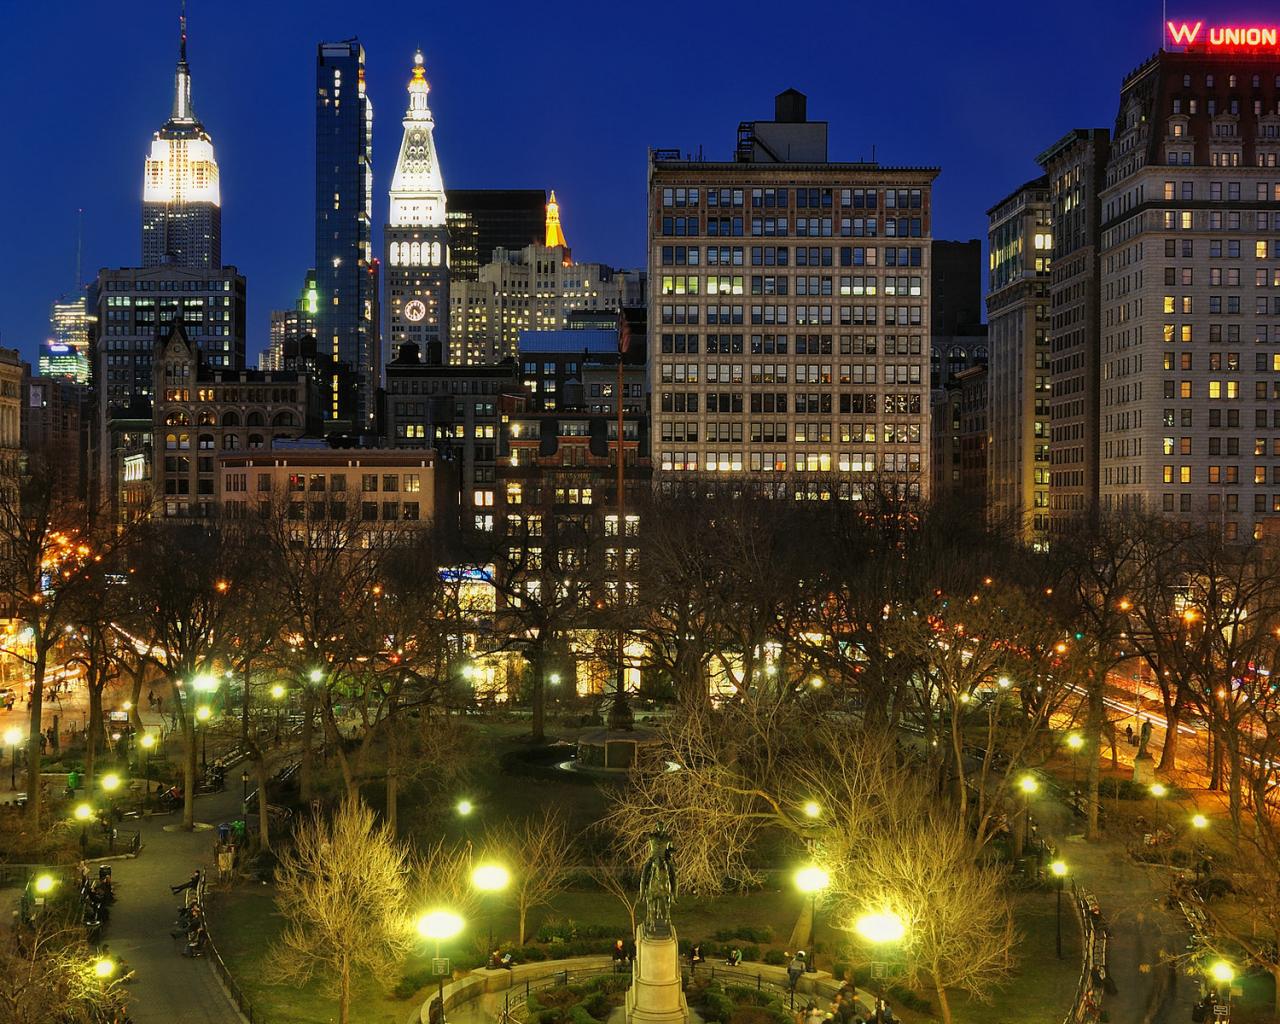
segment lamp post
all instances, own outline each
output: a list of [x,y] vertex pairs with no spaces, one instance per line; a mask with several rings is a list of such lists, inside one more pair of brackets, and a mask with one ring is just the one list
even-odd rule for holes
[[201,705],[196,710],[195,716],[196,722],[196,730],[201,734],[202,742],[202,751],[201,758],[202,770],[207,770],[207,724],[203,730],[199,728],[201,723],[207,723],[212,713],[210,708],[206,705]]
[[432,967],[438,978],[438,998],[440,1002],[440,1023],[444,1023],[443,982],[444,978],[449,972],[446,964],[442,963],[440,957],[441,941],[455,937],[464,928],[464,920],[458,915],[446,910],[436,910],[422,914],[415,925],[420,935],[435,942],[435,961]]
[[809,963],[810,970],[816,970],[816,900],[819,893],[827,889],[830,883],[829,873],[817,865],[807,865],[796,872],[794,880],[798,890],[810,895],[811,910],[809,937],[810,958]]
[[1056,953],[1058,959],[1062,959],[1062,897],[1065,878],[1068,872],[1068,867],[1063,860],[1055,860],[1050,865],[1051,872],[1057,881],[1056,910]]
[[1066,738],[1066,744],[1071,752],[1072,773],[1071,777],[1072,781],[1072,790],[1073,798],[1076,792],[1078,775],[1077,772],[1077,763],[1079,751],[1084,746],[1084,739],[1077,733],[1071,733]]
[[1234,966],[1226,960],[1217,960],[1209,968],[1209,976],[1213,983],[1214,999],[1225,1007],[1225,1014],[1221,1017],[1217,1016],[1216,1005],[1214,1020],[1230,1021],[1231,985],[1235,976]]
[[22,738],[22,733],[20,729],[16,727],[9,727],[4,734],[4,741],[10,747],[11,759],[11,790],[16,790],[16,749]]
[[1018,855],[1021,856],[1024,851],[1024,845],[1030,829],[1030,798],[1038,791],[1038,783],[1034,776],[1027,774],[1019,779],[1018,786],[1024,797],[1023,816],[1023,825],[1021,841],[1018,845]]
[[494,922],[494,905],[496,894],[506,889],[510,882],[510,872],[500,864],[486,863],[478,866],[472,871],[472,885],[484,895],[487,904],[488,930],[488,949],[490,953],[495,949]]
[[1163,800],[1168,794],[1168,790],[1166,786],[1158,781],[1150,785],[1149,792],[1156,802],[1157,811],[1156,818],[1156,827],[1157,831],[1163,828],[1164,813],[1163,804]]
[[249,775],[248,771],[242,769],[241,775],[242,787],[242,808],[247,806],[247,791],[249,780]]
[[[899,942],[906,936],[906,925],[900,916],[892,910],[887,909],[876,912],[870,912],[859,916],[855,922],[855,931],[868,943],[881,946]],[[884,1004],[877,985],[877,994],[875,1012],[875,1020],[878,1024],[883,1021]]]
[[279,740],[280,730],[281,707],[287,691],[285,687],[279,683],[275,683],[270,690],[270,696],[275,701],[276,705],[274,717],[275,719],[275,738]]

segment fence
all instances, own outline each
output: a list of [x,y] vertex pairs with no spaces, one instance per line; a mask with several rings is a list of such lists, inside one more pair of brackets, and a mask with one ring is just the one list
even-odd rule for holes
[[1081,971],[1075,998],[1063,1024],[1089,1024],[1100,1019],[1102,990],[1107,975],[1108,951],[1107,947],[1108,935],[1096,898],[1088,891],[1072,882],[1072,891],[1077,911],[1077,922],[1081,930],[1082,944]]
[[265,1020],[255,1009],[252,1003],[242,991],[223,961],[216,947],[212,933],[208,928],[208,918],[206,914],[206,954],[227,993],[250,1024],[266,1024]]

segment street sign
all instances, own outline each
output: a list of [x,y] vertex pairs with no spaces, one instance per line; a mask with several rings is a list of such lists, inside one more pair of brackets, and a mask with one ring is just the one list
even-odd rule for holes
[[435,977],[446,977],[451,975],[451,963],[449,958],[436,957],[432,959],[432,972]]
[[884,979],[887,975],[888,962],[874,961],[870,963],[871,973],[872,979]]

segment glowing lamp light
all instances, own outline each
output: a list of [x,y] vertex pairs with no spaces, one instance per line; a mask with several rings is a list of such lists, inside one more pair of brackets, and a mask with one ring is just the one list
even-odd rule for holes
[[1150,791],[1151,795],[1156,798],[1162,798],[1167,795],[1168,791],[1166,786],[1161,783],[1157,782],[1150,785]]
[[815,893],[825,890],[830,885],[830,878],[828,872],[815,865],[809,865],[798,870],[794,876],[795,886],[803,893]]
[[211,710],[208,706],[202,705],[196,709],[196,720],[203,722],[208,721],[212,714]]
[[206,674],[196,676],[191,682],[195,690],[199,692],[210,692],[216,690],[218,683],[216,677]]
[[1213,980],[1221,984],[1228,984],[1234,980],[1235,974],[1233,966],[1228,962],[1224,960],[1218,960],[1211,965],[1210,970],[1210,974]]
[[283,698],[285,694],[285,687],[278,683],[273,685],[270,692],[272,698],[278,700]]
[[559,673],[554,672],[549,675],[549,682],[553,685],[557,685],[561,682],[561,677]]
[[87,803],[80,803],[74,808],[73,815],[75,819],[83,822],[89,820],[93,814],[93,808]]
[[1053,875],[1060,878],[1064,877],[1068,872],[1068,866],[1063,860],[1055,860],[1050,865],[1050,869]]
[[1036,792],[1040,786],[1037,781],[1032,775],[1024,775],[1019,780],[1018,785],[1020,790],[1025,794],[1030,795]]
[[1209,822],[1205,815],[1197,813],[1191,819],[1192,826],[1197,829],[1203,829],[1207,827]]
[[465,817],[471,815],[474,809],[473,801],[467,799],[460,799],[456,805],[456,811],[460,816]]
[[906,927],[900,916],[891,911],[862,914],[855,922],[855,930],[866,941],[878,944],[897,942],[905,936]]
[[821,805],[815,801],[811,800],[804,803],[802,809],[805,816],[811,819],[815,819],[821,816],[822,812]]
[[156,741],[154,735],[149,734],[145,734],[140,737],[139,743],[142,747],[148,750],[154,747]]
[[439,941],[446,940],[454,937],[461,932],[464,926],[463,919],[456,914],[443,910],[437,910],[422,914],[416,922],[417,931],[422,937]]
[[11,727],[5,730],[3,738],[6,745],[13,747],[17,746],[21,741],[23,733],[18,727]]
[[131,701],[126,700],[122,706],[123,710],[127,712],[131,710],[133,705]]
[[819,689],[825,685],[825,681],[819,676],[815,676],[810,679],[810,686],[815,689]]
[[54,876],[47,874],[42,874],[37,877],[34,882],[34,889],[37,894],[44,895],[52,891],[56,883]]
[[510,874],[506,868],[500,865],[490,863],[480,865],[473,870],[472,877],[472,883],[475,888],[482,891],[491,892],[500,891],[506,888],[510,882]]
[[997,683],[1000,688],[1007,689],[1011,686],[1011,681],[1008,676],[1003,676],[1003,675],[998,678]]
[[113,975],[115,971],[115,965],[113,961],[106,958],[98,959],[94,964],[94,973],[97,978],[105,980]]
[[324,672],[318,668],[312,670],[309,674],[310,681],[314,683],[320,683],[324,677]]
[[1081,749],[1084,744],[1083,738],[1078,734],[1073,734],[1067,735],[1066,742],[1067,746],[1073,751],[1077,751]]
[[101,778],[101,785],[104,791],[109,793],[118,790],[121,784],[121,777],[116,773],[108,773]]

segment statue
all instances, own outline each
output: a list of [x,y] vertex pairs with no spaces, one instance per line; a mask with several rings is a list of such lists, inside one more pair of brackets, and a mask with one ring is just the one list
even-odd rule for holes
[[669,834],[660,829],[649,836],[650,855],[641,872],[640,901],[644,909],[643,921],[645,936],[650,937],[669,937],[672,933],[671,908],[677,897],[677,888],[674,863],[674,845]]
[[1150,757],[1147,751],[1147,746],[1150,740],[1152,732],[1152,726],[1150,720],[1144,720],[1141,726],[1139,734],[1139,743],[1136,758],[1138,759]]

